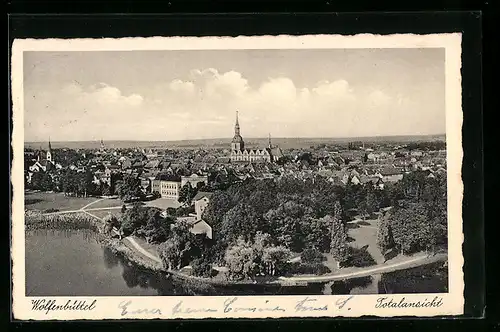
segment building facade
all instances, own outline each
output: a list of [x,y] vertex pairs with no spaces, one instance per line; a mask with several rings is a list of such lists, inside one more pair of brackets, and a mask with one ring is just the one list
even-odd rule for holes
[[163,174],[158,176],[152,181],[151,186],[152,192],[156,191],[160,193],[161,198],[171,199],[178,200],[181,187],[181,181],[180,177],[173,175],[169,175]]
[[197,220],[198,220],[202,219],[202,215],[204,211],[208,204],[209,204],[212,193],[208,192],[198,192],[194,198],[193,199],[195,206],[195,211]]
[[204,176],[196,174],[192,174],[191,176],[182,176],[181,179],[181,187],[182,187],[188,183],[194,188],[197,187],[198,183],[202,183],[206,185],[208,185],[208,176]]

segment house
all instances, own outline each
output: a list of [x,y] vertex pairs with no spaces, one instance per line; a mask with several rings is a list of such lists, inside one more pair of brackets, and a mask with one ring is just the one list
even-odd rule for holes
[[54,164],[50,161],[45,159],[44,160],[36,161],[33,165],[29,167],[29,169],[31,172],[35,172],[46,171],[55,168]]
[[144,168],[149,169],[155,169],[159,168],[160,162],[160,160],[156,159],[151,159],[153,160],[149,160],[144,166]]
[[[207,238],[211,239],[213,238],[212,229],[210,225],[203,220],[197,218],[193,216],[188,216],[184,217],[178,217],[176,221],[179,222],[184,222],[191,226],[190,231],[193,234],[198,235],[205,234]],[[171,227],[174,227],[174,224],[172,224]]]
[[203,212],[208,204],[212,195],[212,193],[208,192],[198,192],[193,199],[195,206],[195,211],[197,218],[197,219],[201,219]]
[[181,176],[181,187],[182,187],[188,183],[194,188],[197,187],[198,183],[203,183],[206,185],[208,185],[208,176],[204,176],[196,174],[192,174],[191,176]]
[[178,200],[181,186],[181,180],[180,176],[175,175],[171,174],[158,174],[152,182],[151,186],[154,193],[155,191],[159,192],[162,198],[173,199]]
[[395,182],[399,181],[403,179],[403,173],[398,169],[394,167],[385,167],[375,174],[381,178],[383,182]]
[[377,176],[368,176],[364,175],[360,177],[360,181],[363,185],[368,183],[372,183],[375,188],[383,190],[384,184],[381,178]]
[[361,182],[361,181],[357,175],[354,175],[350,178],[350,182],[355,185],[360,184]]
[[205,234],[207,238],[212,239],[213,235],[212,234],[212,229],[210,225],[203,220],[197,220],[192,223],[192,227],[190,230],[191,233],[196,235]]

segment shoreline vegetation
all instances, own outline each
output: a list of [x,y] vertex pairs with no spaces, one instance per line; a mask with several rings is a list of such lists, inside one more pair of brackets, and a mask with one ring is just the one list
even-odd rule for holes
[[[309,281],[295,281],[287,280],[287,278],[281,279],[281,276],[276,276],[272,278],[257,278],[254,280],[228,280],[223,277],[204,277],[196,276],[173,270],[165,269],[162,264],[144,256],[131,245],[127,237],[121,239],[111,236],[105,232],[105,223],[82,212],[70,214],[53,215],[27,210],[25,213],[25,231],[29,232],[43,229],[47,230],[70,231],[88,230],[93,232],[96,236],[100,244],[110,250],[115,254],[134,264],[139,268],[154,273],[161,273],[166,277],[182,283],[182,286],[189,290],[190,289],[206,292],[216,292],[212,288],[218,286],[218,287],[243,285],[266,286],[307,286]],[[445,258],[442,253],[430,259],[429,263],[419,267],[431,266]],[[318,283],[327,283],[329,278],[336,275],[329,273],[321,276],[326,279],[315,281]],[[304,277],[315,276],[310,274],[303,274]],[[387,271],[383,273],[391,273],[394,271]],[[292,275],[294,278],[298,275]]]

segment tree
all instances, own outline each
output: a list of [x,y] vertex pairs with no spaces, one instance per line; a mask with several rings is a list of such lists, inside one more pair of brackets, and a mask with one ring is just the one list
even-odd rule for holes
[[222,191],[216,191],[212,196],[209,203],[205,209],[202,216],[203,220],[204,220],[213,227],[216,228],[222,223],[223,216],[235,205],[232,200],[230,195],[226,192]]
[[267,274],[273,276],[280,273],[284,272],[288,261],[291,255],[290,250],[282,246],[272,246],[264,249],[262,257],[262,261],[265,265]]
[[359,205],[359,209],[362,215],[364,221],[366,215],[370,215],[374,212],[376,212],[379,208],[379,203],[378,198],[371,182],[369,182],[365,187],[364,194],[364,198],[360,201]]
[[122,214],[126,213],[127,209],[126,205],[124,203],[121,208],[121,212]]
[[225,257],[224,259],[228,268],[229,272],[229,277],[234,280],[242,280],[251,279],[254,277],[256,270],[255,258],[256,258],[255,252],[250,242],[245,240],[243,237],[239,237],[234,245],[230,247],[226,250]]
[[262,223],[260,218],[252,207],[247,204],[240,203],[224,214],[220,229],[221,234],[226,242],[227,243],[233,242],[235,240],[239,237],[243,237],[247,240],[252,240],[257,231],[262,230]]
[[197,258],[192,261],[190,265],[192,268],[193,274],[196,276],[203,277],[207,278],[212,276],[212,265],[207,261],[200,258]]
[[134,233],[142,224],[146,222],[147,217],[147,213],[146,208],[138,204],[133,204],[132,208],[127,210],[121,217],[121,226],[124,233],[126,235]]
[[140,179],[132,175],[126,174],[123,179],[117,182],[116,189],[119,196],[123,201],[129,201],[136,198],[143,198],[143,192],[142,192]]
[[394,246],[394,241],[392,233],[390,219],[389,215],[390,211],[388,213],[380,218],[379,223],[379,227],[377,231],[377,245],[382,253],[390,249]]
[[395,244],[402,254],[411,253],[426,248],[430,241],[432,241],[427,212],[424,205],[419,203],[409,203],[406,206],[395,208],[390,218],[391,226],[394,242]]
[[180,258],[181,254],[179,249],[180,245],[177,238],[169,238],[168,240],[162,243],[159,247],[159,255],[162,261],[164,267],[169,270],[180,269]]
[[190,182],[188,182],[180,189],[179,194],[178,202],[183,203],[190,204],[192,199],[193,199],[196,194],[196,189],[192,187]]
[[254,262],[256,266],[256,270],[261,273],[265,273],[265,269],[266,269],[265,265],[262,261],[262,257],[266,248],[270,247],[272,244],[272,238],[270,234],[258,231],[255,236],[253,240],[253,244],[252,246],[255,254],[255,258]]
[[170,232],[170,226],[173,221],[171,218],[164,219],[161,215],[161,210],[156,208],[145,208],[146,212],[144,216],[145,220],[141,224],[136,230],[136,234],[141,237],[145,238],[148,243],[157,243],[162,242],[166,240]]
[[347,259],[347,234],[344,228],[341,218],[342,213],[340,203],[337,201],[335,204],[335,213],[333,217],[331,217],[331,234],[330,251],[332,255],[337,261],[339,268],[341,263]]
[[318,249],[314,248],[306,248],[301,254],[301,261],[306,264],[317,264],[322,262],[324,258],[322,254]]
[[280,205],[278,208],[269,210],[263,217],[267,221],[269,230],[272,231],[278,242],[293,251],[297,252],[303,250],[305,237],[302,231],[302,225],[307,222],[303,220],[308,220],[312,213],[312,209],[294,201],[290,200],[285,203]]
[[114,215],[110,213],[105,217],[103,218],[104,226],[104,230],[105,234],[109,234],[111,233],[113,229],[120,229],[121,225],[119,220]]
[[189,231],[190,226],[184,222],[178,222],[172,225],[172,236],[169,238],[159,246],[159,254],[165,268],[172,270],[179,270],[183,265],[191,260],[192,242],[192,235]]
[[330,241],[329,232],[331,225],[331,219],[329,216],[325,216],[321,218],[304,218],[303,224],[301,228],[304,230],[305,238],[307,244],[310,248],[314,248],[322,252],[328,252],[330,247]]

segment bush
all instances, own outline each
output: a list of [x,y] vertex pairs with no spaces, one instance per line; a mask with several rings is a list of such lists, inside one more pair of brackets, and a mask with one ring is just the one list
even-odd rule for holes
[[308,263],[301,263],[295,262],[297,263],[292,263],[290,267],[290,272],[294,274],[307,274],[322,275],[328,273],[332,272],[331,271],[328,267],[320,263],[306,264]]
[[304,263],[311,264],[315,264],[320,263],[325,260],[325,258],[321,252],[318,249],[314,248],[307,248],[302,252],[301,257],[301,261]]
[[177,208],[175,212],[175,216],[180,217],[188,216],[190,213],[194,213],[195,211],[195,210],[194,206],[191,206],[187,207],[181,207]]
[[172,207],[168,207],[166,210],[167,214],[171,216],[176,216],[176,211],[177,209]]
[[212,276],[213,272],[211,264],[205,260],[202,260],[201,258],[197,258],[199,259],[196,259],[191,262],[192,272],[195,276],[201,277],[205,277],[207,278]]
[[369,266],[376,265],[376,262],[369,252],[365,249],[349,247],[347,256],[348,256],[347,260],[341,264],[344,267],[365,267]]

